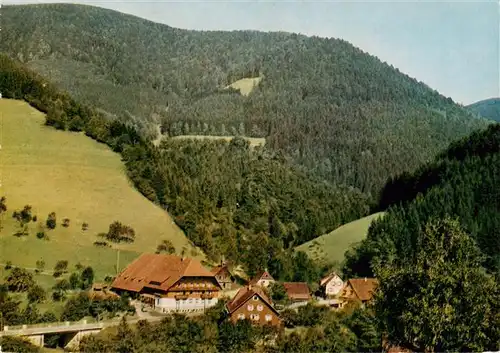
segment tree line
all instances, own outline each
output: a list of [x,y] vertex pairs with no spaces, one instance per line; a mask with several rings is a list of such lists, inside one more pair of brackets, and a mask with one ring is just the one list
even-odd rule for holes
[[384,218],[374,221],[368,233],[368,237],[358,247],[347,254],[346,272],[361,275],[373,275],[373,264],[385,261],[395,256],[402,262],[411,257],[419,240],[419,230],[433,217],[442,218],[446,216],[458,217],[462,226],[474,239],[484,255],[484,266],[494,273],[500,274],[500,125],[497,124],[452,144],[433,161],[421,167],[413,174],[404,174],[389,181],[386,185],[379,204],[380,209],[388,208],[388,213]]

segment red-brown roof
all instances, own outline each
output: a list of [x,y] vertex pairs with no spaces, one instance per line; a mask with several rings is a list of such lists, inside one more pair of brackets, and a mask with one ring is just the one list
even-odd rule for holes
[[249,283],[251,285],[255,285],[262,279],[274,281],[274,278],[270,275],[268,271],[263,271],[257,276],[252,279]]
[[139,292],[145,287],[166,291],[183,277],[215,277],[212,273],[202,266],[199,261],[189,258],[183,258],[174,255],[158,254],[143,254],[128,266],[117,276],[112,285],[112,288],[137,292]]
[[306,282],[284,282],[283,285],[286,291],[289,298],[293,300],[310,300],[311,298],[309,288]]
[[374,278],[356,278],[354,279],[348,279],[348,283],[352,288],[354,292],[360,300],[364,301],[369,300],[372,298],[376,288],[378,284],[378,280]]
[[228,265],[220,265],[212,268],[210,272],[214,275],[216,275],[220,273],[221,271],[225,270],[230,274],[231,274],[229,270],[229,269]]
[[236,310],[243,305],[250,299],[255,295],[259,296],[275,313],[279,316],[278,312],[274,308],[271,300],[264,292],[260,287],[256,286],[249,285],[240,289],[232,300],[229,301],[226,305],[229,312],[231,314]]

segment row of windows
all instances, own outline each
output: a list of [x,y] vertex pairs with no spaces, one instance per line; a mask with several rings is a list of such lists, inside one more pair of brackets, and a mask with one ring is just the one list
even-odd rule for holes
[[[260,320],[260,315],[258,314],[250,314],[250,319],[256,321]],[[272,320],[272,315],[268,314],[266,315],[265,316],[265,320],[268,322]],[[238,314],[238,319],[240,320],[244,320],[245,318],[245,314]]]
[[[183,304],[188,304],[186,303],[192,304],[193,302],[197,304],[202,304],[204,299],[196,298],[188,298],[190,299],[187,299],[175,300]],[[205,299],[207,303],[212,303],[210,302],[215,301],[215,299]],[[158,299],[157,297],[156,304],[159,305],[160,301],[159,297]]]
[[210,288],[215,286],[211,283],[207,283],[203,282],[204,283],[181,283],[180,287],[184,288],[189,287],[189,288],[194,287],[206,287]]
[[[254,305],[250,304],[247,306],[247,310],[249,311],[253,311],[254,309]],[[257,305],[257,311],[261,311],[263,310],[263,306],[261,305]]]
[[[202,304],[204,299],[196,298],[195,299],[191,298],[190,299],[180,300],[180,301],[184,303],[188,303],[192,304],[194,302],[197,304]],[[211,299],[205,299],[209,302],[210,302],[213,300]]]

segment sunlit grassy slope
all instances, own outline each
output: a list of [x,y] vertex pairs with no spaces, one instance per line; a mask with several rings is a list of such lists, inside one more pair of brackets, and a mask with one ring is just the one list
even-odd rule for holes
[[[171,138],[178,139],[203,139],[216,140],[221,139],[227,141],[229,141],[235,137],[233,136],[221,136],[201,135],[179,135]],[[242,137],[245,139],[249,142],[251,147],[262,146],[266,145],[265,144],[265,138],[260,138]]]
[[257,77],[255,78],[245,78],[238,80],[234,82],[226,88],[230,87],[237,90],[240,90],[241,95],[248,96],[252,91],[255,87],[257,87],[262,78],[263,77]]
[[[120,254],[120,269],[142,252],[154,252],[158,244],[164,239],[170,239],[179,254],[184,246],[191,255],[191,248],[186,237],[166,212],[149,201],[133,188],[126,176],[124,167],[119,156],[104,145],[96,142],[82,134],[60,131],[44,126],[44,115],[24,102],[0,99],[0,178],[1,182],[0,195],[6,196],[8,211],[4,214],[0,234],[0,263],[11,261],[15,266],[34,267],[38,259],[44,259],[47,269],[52,269],[57,260],[68,260],[71,267],[78,262],[93,266],[99,277],[114,273],[117,260],[117,248],[121,249]],[[119,221],[132,227],[136,233],[135,243],[115,245],[111,248],[99,248],[92,244],[100,239],[97,234],[106,231],[112,221]],[[38,216],[37,222],[31,222],[29,236],[17,237],[13,235],[19,228],[18,223],[11,217],[13,210],[20,210],[26,204],[33,206],[33,214]],[[57,229],[45,231],[51,240],[46,241],[37,239],[35,234],[50,212],[57,212]],[[67,229],[60,225],[63,218],[70,218],[70,225]],[[83,222],[89,223],[88,230],[82,231]]]
[[373,220],[383,216],[384,212],[379,212],[349,223],[342,226],[329,233],[312,240],[297,247],[296,250],[304,251],[315,260],[326,263],[339,263],[343,261],[345,252],[351,244],[358,242],[364,239]]

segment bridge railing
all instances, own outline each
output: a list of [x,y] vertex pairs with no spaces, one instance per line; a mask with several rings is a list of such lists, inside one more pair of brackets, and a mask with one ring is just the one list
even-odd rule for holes
[[33,324],[17,325],[5,325],[3,331],[9,331],[22,330],[38,328],[60,327],[69,326],[74,326],[95,323],[100,323],[104,321],[99,321],[94,318],[88,318],[77,321],[69,321],[53,322]]

